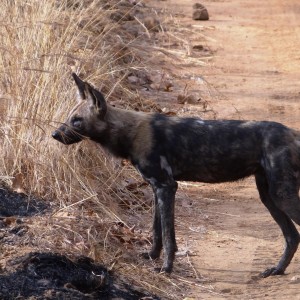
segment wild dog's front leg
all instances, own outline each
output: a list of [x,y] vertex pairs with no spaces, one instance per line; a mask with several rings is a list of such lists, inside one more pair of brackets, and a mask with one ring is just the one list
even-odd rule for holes
[[163,244],[162,243],[162,235],[161,220],[160,211],[158,203],[158,199],[155,192],[155,190],[153,187],[155,200],[154,205],[153,225],[153,242],[152,247],[149,253],[149,257],[152,259],[155,259],[159,257],[162,249]]
[[[177,189],[177,183],[173,181],[166,184],[154,185],[153,188],[158,208],[155,209],[155,214],[159,214],[162,238],[162,242],[164,247],[164,262],[161,271],[164,272],[169,273],[172,271],[175,254],[177,247],[175,237],[174,214],[174,208],[175,196]],[[158,215],[154,220],[154,238],[159,233],[155,230],[159,230]],[[152,248],[154,252],[158,250],[159,243],[155,245],[155,242],[159,242],[159,234],[158,236],[158,240],[154,242],[153,246],[158,248]]]

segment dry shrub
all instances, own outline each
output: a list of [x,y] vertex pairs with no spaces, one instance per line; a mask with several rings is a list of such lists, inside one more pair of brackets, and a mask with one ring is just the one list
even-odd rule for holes
[[0,134],[2,142],[0,146],[1,156],[1,178],[10,186],[14,185],[29,194],[34,194],[50,199],[59,199],[63,205],[86,198],[97,197],[98,192],[103,197],[108,187],[112,187],[115,173],[123,169],[116,170],[116,165],[94,146],[85,143],[68,147],[60,145],[51,138],[51,131],[59,125],[75,102],[75,87],[70,76],[72,70],[88,76],[88,80],[97,85],[104,86],[107,91],[115,90],[124,73],[122,69],[124,55],[131,56],[130,51],[118,34],[118,23],[109,20],[110,10],[103,9],[105,1],[69,1],[43,0],[39,1],[7,0],[1,3],[0,49],[1,57],[0,65],[1,79],[0,83],[1,97],[1,128]]
[[[173,292],[169,287],[169,279],[155,275],[147,269],[137,266],[141,263],[134,244],[149,243],[148,236],[144,232],[125,226],[126,222],[139,225],[145,223],[145,217],[139,210],[151,210],[151,203],[143,203],[142,198],[132,192],[129,187],[136,187],[135,172],[125,172],[132,167],[114,160],[105,154],[100,147],[88,141],[66,147],[51,138],[51,133],[65,117],[75,103],[75,86],[70,77],[72,70],[100,88],[111,99],[136,109],[159,110],[143,101],[123,86],[122,79],[133,70],[141,70],[131,44],[137,39],[136,32],[122,32],[122,15],[116,14],[111,18],[117,7],[122,1],[78,0],[4,0],[1,2],[0,19],[0,136],[1,140],[0,181],[17,191],[51,200],[60,208],[52,216],[27,219],[28,231],[19,243],[20,247],[16,247],[11,244],[4,245],[4,262],[7,256],[16,256],[33,249],[56,251],[72,254],[81,254],[88,255],[113,267],[139,285],[160,294],[169,295]],[[130,207],[131,219],[120,212],[120,206],[114,202]],[[128,92],[134,101],[130,103],[123,100]],[[178,287],[173,282],[174,290]],[[125,19],[130,19],[125,13]],[[129,14],[132,8],[128,7]]]
[[[149,244],[148,236],[125,225],[129,218],[120,212],[120,206],[113,203],[128,205],[128,199],[135,201],[131,214],[142,209],[151,210],[150,204],[138,203],[141,199],[126,187],[127,182],[130,187],[136,186],[135,172],[124,172],[132,167],[108,157],[100,147],[88,141],[66,147],[51,139],[51,133],[65,117],[75,103],[75,87],[70,75],[73,70],[104,91],[111,98],[124,95],[131,92],[119,84],[135,61],[135,54],[130,45],[132,35],[123,33],[119,23],[109,17],[115,10],[116,5],[110,1],[42,0],[5,0],[1,2],[0,20],[0,132],[1,144],[0,179],[2,183],[11,187],[16,191],[41,197],[55,203],[58,208],[53,215],[29,218],[25,221],[27,233],[18,240],[3,245],[3,257],[0,264],[5,264],[8,257],[18,256],[26,252],[39,250],[65,253],[69,255],[87,255],[116,269],[134,282],[151,290],[152,283],[154,293],[159,290],[153,280],[154,274],[150,271],[148,284],[145,275],[148,270],[136,267],[141,261],[136,255],[120,254],[126,247],[131,253],[136,253],[135,244]],[[141,213],[131,223],[145,221]],[[136,103],[126,104],[135,108]]]

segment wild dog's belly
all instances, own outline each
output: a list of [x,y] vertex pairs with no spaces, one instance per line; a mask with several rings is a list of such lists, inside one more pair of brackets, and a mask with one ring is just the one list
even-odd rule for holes
[[254,174],[261,168],[260,164],[256,161],[226,161],[221,161],[216,162],[208,161],[202,161],[202,163],[189,163],[187,162],[183,164],[181,163],[176,165],[172,167],[174,179],[178,181],[196,181],[210,183],[214,183],[238,180],[249,176]]

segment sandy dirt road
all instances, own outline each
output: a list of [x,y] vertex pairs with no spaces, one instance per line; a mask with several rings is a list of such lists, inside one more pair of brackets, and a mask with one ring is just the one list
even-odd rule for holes
[[[205,68],[189,65],[177,71],[177,75],[189,73],[201,75],[214,87],[218,94],[218,99],[212,103],[218,118],[266,120],[278,121],[300,130],[300,2],[296,0],[281,1],[277,0],[220,0],[202,1],[209,11],[210,21],[203,23],[191,20],[193,1],[168,0],[160,2],[160,7],[166,7],[177,17],[179,26],[195,29],[206,27],[205,35],[209,36],[205,46],[212,50],[213,58]],[[195,285],[186,296],[196,299],[300,299],[300,250],[295,256],[285,275],[262,279],[258,277],[260,272],[277,263],[284,247],[284,242],[281,232],[259,199],[253,177],[237,183],[214,185],[181,186],[177,203],[177,221],[178,239],[182,251],[184,246],[191,251],[190,261],[194,272],[199,278],[199,285]],[[193,33],[190,38],[190,43],[197,44],[197,38],[202,39],[203,31],[198,35]],[[178,264],[174,271],[181,272]]]

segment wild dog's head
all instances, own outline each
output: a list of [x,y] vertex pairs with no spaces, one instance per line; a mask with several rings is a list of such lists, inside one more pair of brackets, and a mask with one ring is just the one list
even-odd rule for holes
[[103,95],[89,84],[83,81],[74,73],[72,75],[78,88],[78,103],[71,111],[66,121],[56,130],[52,133],[52,137],[62,143],[67,145],[79,142],[86,138],[96,139],[94,135],[98,135],[105,131],[106,125],[104,119],[107,109],[106,102]]

